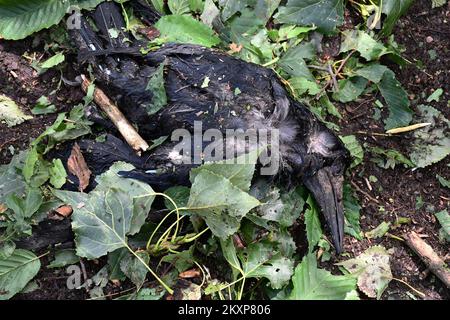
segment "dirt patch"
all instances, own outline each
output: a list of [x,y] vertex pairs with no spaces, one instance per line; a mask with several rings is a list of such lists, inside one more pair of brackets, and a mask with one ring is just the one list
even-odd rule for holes
[[[425,236],[425,240],[443,257],[449,257],[448,245],[440,242],[438,232],[440,226],[433,213],[450,208],[450,191],[440,185],[436,178],[436,174],[449,178],[450,170],[448,158],[435,165],[414,171],[398,166],[394,169],[382,169],[370,161],[371,156],[366,150],[363,164],[351,172],[350,182],[360,189],[356,192],[362,201],[363,213],[361,220],[362,231],[369,231],[384,221],[394,223],[400,217],[411,218],[411,223],[403,225],[389,232],[397,236],[412,230]],[[397,78],[410,95],[411,104],[413,109],[420,104],[427,104],[433,106],[449,118],[450,112],[448,105],[450,98],[450,71],[447,66],[450,59],[450,7],[431,9],[430,1],[416,1],[406,16],[400,20],[394,33],[395,41],[405,48],[404,57],[413,63],[401,68],[395,65],[389,66],[395,71]],[[426,294],[426,299],[450,299],[450,292],[433,274],[429,273],[425,266],[415,254],[400,241],[385,237],[381,239],[358,241],[350,237],[345,238],[345,251],[356,255],[375,244],[380,244],[388,248],[395,248],[395,253],[391,261],[391,265],[394,277],[405,281],[413,287]],[[399,137],[383,137],[371,135],[370,132],[383,132],[382,124],[373,119],[374,109],[373,101],[381,97],[364,97],[359,103],[350,103],[343,108],[344,120],[341,124],[342,134],[355,134],[360,142],[369,146],[400,150],[407,155],[408,146],[412,141],[411,135],[403,135]],[[403,284],[393,280],[384,294],[383,299],[410,299],[406,292],[413,292]],[[439,102],[426,103],[426,99],[436,88],[441,88],[445,91]],[[374,183],[367,180],[371,176],[375,176],[378,181]],[[368,132],[368,134],[359,134],[358,131]]]

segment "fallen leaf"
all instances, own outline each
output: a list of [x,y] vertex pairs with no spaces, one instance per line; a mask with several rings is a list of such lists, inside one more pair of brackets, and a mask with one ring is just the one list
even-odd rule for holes
[[190,278],[196,278],[201,276],[201,271],[196,268],[195,268],[183,272],[179,274],[179,278],[187,279]]
[[56,209],[55,212],[61,216],[65,217],[69,217],[73,212],[73,210],[71,206],[69,205],[65,205]]
[[81,193],[89,184],[90,177],[91,173],[81,152],[79,145],[75,143],[72,149],[71,154],[67,162],[67,167],[68,165],[69,172],[78,177],[79,181],[79,189]]
[[370,297],[379,299],[389,283],[392,279],[392,275],[389,261],[391,252],[383,247],[381,246],[374,246],[369,248],[361,254],[355,258],[344,261],[337,264],[344,267],[349,272],[358,277],[358,288]]
[[4,213],[8,208],[7,207],[7,206],[1,203],[0,204],[0,214]]
[[230,49],[232,53],[238,53],[242,50],[243,46],[242,44],[238,45],[235,43],[231,43],[229,46]]

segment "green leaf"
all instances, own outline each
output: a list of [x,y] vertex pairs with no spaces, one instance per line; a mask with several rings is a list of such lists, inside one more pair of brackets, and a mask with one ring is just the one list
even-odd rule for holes
[[356,75],[358,75],[365,78],[370,81],[376,84],[380,82],[384,74],[387,70],[389,70],[386,66],[378,64],[379,63],[375,63],[368,65],[361,68],[355,71]]
[[177,15],[182,15],[190,12],[189,1],[190,0],[167,0],[168,6],[172,14]]
[[136,300],[159,300],[163,297],[165,293],[164,291],[159,292],[158,293],[156,288],[143,288],[139,290],[139,291],[136,295]]
[[5,300],[9,299],[22,290],[30,280],[32,280],[39,270],[41,265],[38,257],[29,251],[21,249],[16,249],[10,256],[5,259],[0,259],[0,300]]
[[378,87],[388,106],[389,110],[389,117],[385,121],[385,130],[406,126],[411,122],[412,118],[412,111],[409,107],[409,99],[407,94],[398,81],[395,77],[395,73],[388,69],[384,74],[378,86]]
[[202,169],[197,173],[191,188],[190,197],[188,203],[189,211],[194,213],[202,217],[210,228],[213,234],[220,238],[225,238],[236,232],[239,228],[241,219],[253,208],[259,205],[259,201],[240,189],[229,179],[206,169]]
[[377,157],[370,159],[379,166],[384,169],[388,169],[389,168],[394,169],[397,164],[403,164],[405,168],[411,167],[410,168],[414,167],[414,163],[401,153],[397,150],[391,149],[386,150],[378,147],[370,147],[370,152],[376,155],[384,156],[386,158],[379,158]]
[[15,194],[10,194],[6,199],[6,203],[9,208],[14,211],[15,215],[24,218],[29,218],[33,216],[33,214],[37,212],[43,202],[43,198],[41,193],[38,188],[32,188],[27,190],[25,200]]
[[210,27],[211,27],[215,19],[219,16],[220,12],[220,11],[216,6],[213,0],[206,0],[204,5],[204,9],[203,12],[200,17],[201,21],[206,25]]
[[360,223],[360,215],[361,207],[359,203],[357,198],[353,195],[353,191],[350,186],[350,185],[346,183],[343,189],[343,195],[344,211],[345,219],[344,232],[354,237],[359,240],[362,240],[361,230]]
[[49,69],[60,64],[65,61],[65,57],[64,54],[60,53],[57,53],[57,54],[48,59],[39,65],[40,68],[45,69]]
[[315,79],[309,70],[306,64],[305,59],[312,60],[315,56],[315,51],[313,45],[310,43],[301,43],[301,44],[291,48],[287,50],[285,54],[281,58],[278,62],[278,66],[285,72],[289,75],[293,77],[303,77],[311,81],[315,81]]
[[373,246],[364,251],[364,252],[355,258],[347,260],[343,262],[337,263],[337,265],[343,266],[346,270],[358,278],[358,288],[370,297],[379,299],[393,277],[391,271],[389,262],[390,256],[389,252],[383,246]]
[[340,102],[345,103],[356,100],[363,92],[367,85],[368,81],[362,77],[357,76],[351,78],[343,79],[338,81],[339,91],[333,93],[333,99]]
[[259,278],[263,277],[269,279],[272,289],[280,289],[288,282],[293,272],[293,261],[276,252],[273,243],[267,241],[255,242],[250,244],[245,248],[237,252],[232,240],[230,238],[225,241],[221,241],[222,249],[225,258],[232,267],[240,273],[243,278]]
[[5,206],[7,197],[12,194],[16,195],[21,197],[25,192],[26,184],[22,174],[21,169],[23,165],[23,161],[26,156],[26,152],[22,152],[19,154],[14,156],[9,164],[0,166],[0,207]]
[[438,110],[432,107],[424,105],[419,105],[417,108],[419,112],[419,118],[420,122],[428,122],[432,125],[413,131],[414,140],[410,157],[411,161],[418,167],[422,168],[440,161],[450,154],[450,121],[443,116]]
[[220,40],[209,27],[189,16],[181,15],[170,15],[161,17],[155,25],[155,26],[160,32],[160,37],[166,41],[169,42],[188,43],[201,45],[207,47],[211,47],[220,43]]
[[98,184],[95,190],[101,190],[106,191],[112,186],[128,194],[128,196],[132,202],[133,212],[129,234],[132,235],[138,233],[144,223],[155,197],[153,189],[146,183],[132,179],[126,179],[117,174],[121,171],[132,171],[134,168],[131,164],[123,162],[116,162],[110,167],[108,171],[95,178]]
[[151,3],[156,10],[160,13],[164,14],[164,5],[165,1],[163,0],[150,0]]
[[296,95],[300,96],[306,93],[310,95],[316,95],[321,92],[321,87],[314,81],[309,80],[303,77],[293,77],[288,80],[288,81],[291,86],[294,90]]
[[281,1],[282,0],[258,0],[260,1],[256,1],[256,3],[254,7],[255,15],[266,23],[271,17],[274,12],[278,7]]
[[346,276],[336,276],[325,270],[319,269],[317,267],[317,262],[314,253],[310,253],[304,257],[301,263],[296,267],[294,275],[292,278],[293,285],[293,289],[289,298],[292,300],[344,300],[349,292],[356,289],[356,280],[354,277]]
[[116,172],[121,170],[125,165],[120,163],[98,178],[98,186],[88,194],[67,191],[53,190],[54,195],[70,205],[74,210],[72,217],[72,228],[75,234],[75,240],[77,247],[77,255],[91,259],[100,257],[119,248],[127,247],[127,236],[138,231],[144,222],[155,195],[150,186],[138,181],[118,177]]
[[310,194],[306,202],[309,207],[305,212],[305,220],[306,232],[308,243],[309,252],[313,252],[316,246],[321,238],[323,233],[319,217],[319,213],[320,211],[316,203]]
[[435,213],[435,215],[442,227],[442,229],[445,234],[447,239],[450,237],[450,216],[447,211],[448,210],[442,210],[442,211]]
[[56,188],[61,188],[66,182],[67,174],[61,160],[59,159],[53,159],[53,165],[50,169],[49,171],[50,175],[50,183]]
[[375,239],[383,237],[389,230],[392,223],[383,221],[383,222],[378,225],[377,227],[370,231],[365,233],[365,236],[369,239]]
[[167,97],[165,88],[164,77],[164,69],[165,63],[161,63],[156,70],[152,76],[151,76],[147,85],[146,90],[150,91],[153,95],[151,103],[147,107],[146,105],[146,110],[148,115],[152,115],[156,113],[164,107],[167,103]]
[[332,33],[337,27],[343,23],[343,16],[344,8],[342,0],[288,0],[286,6],[279,7],[278,13],[274,16],[277,23],[283,23],[301,25],[316,25],[319,31],[326,33]]
[[[135,256],[129,253],[126,257],[121,260],[120,265],[120,269],[138,288],[142,286],[147,276],[148,270],[144,264]],[[145,251],[139,251],[135,253],[144,261],[147,266],[150,259],[149,254]]]
[[432,0],[432,8],[441,7],[448,1],[446,0]]
[[243,264],[243,268],[244,272],[248,278],[259,278],[263,277],[269,280],[272,288],[275,289],[281,289],[290,279],[293,273],[294,261],[282,256],[280,253],[273,255],[273,248],[268,246],[266,247],[261,243],[256,244],[252,244],[245,250],[247,255],[241,257]]
[[383,25],[382,34],[386,36],[391,33],[394,26],[397,21],[408,9],[412,4],[415,0],[383,0],[382,7],[382,12],[387,16],[384,21]]
[[37,115],[54,113],[57,111],[56,107],[52,104],[50,102],[46,96],[41,96],[37,101],[37,103],[33,109],[30,111],[35,115]]
[[16,246],[15,242],[11,240],[8,240],[1,243],[0,244],[0,259],[6,259],[11,256],[14,252],[16,248]]
[[108,263],[107,261],[109,278],[111,280],[120,280],[122,281],[126,279],[126,276],[122,271],[120,267],[121,261],[127,256],[129,252],[126,248],[121,248],[109,253],[108,254]]
[[24,0],[19,2],[12,0],[0,0],[0,15],[2,18],[0,21],[0,36],[9,40],[17,40],[22,39],[35,32],[52,26],[59,23],[66,13],[66,12],[70,5],[70,1],[50,0]]
[[[183,186],[174,186],[167,189],[166,189],[164,193],[168,196],[176,203],[179,208],[184,207],[186,207],[189,199],[190,192],[190,188]],[[166,197],[164,200],[166,208],[170,210],[174,210],[175,208],[173,204]]]
[[350,135],[346,136],[340,136],[341,141],[344,143],[345,147],[349,150],[350,154],[353,159],[350,168],[356,167],[358,165],[362,163],[364,156],[364,151],[362,147],[354,135]]
[[195,259],[193,255],[194,253],[194,245],[187,250],[182,251],[177,253],[169,254],[165,255],[161,260],[161,262],[165,262],[173,264],[178,273],[182,273],[190,268],[194,265]]
[[429,102],[430,102],[434,101],[439,102],[440,98],[443,93],[444,92],[442,88],[438,88],[428,97],[426,101]]
[[246,6],[246,1],[236,0],[219,0],[219,4],[222,8],[222,12],[221,16],[223,22],[227,21],[229,18],[238,12],[243,10]]
[[15,102],[11,99],[6,96],[0,94],[0,122],[5,123],[8,127],[12,127],[22,123],[27,120],[31,119],[34,117],[24,114]]
[[349,30],[342,32],[345,38],[341,45],[340,52],[346,52],[352,50],[356,50],[368,61],[377,60],[383,55],[389,53],[387,49],[380,43],[375,40],[368,34],[363,31],[357,30]]
[[246,154],[244,154],[235,158],[214,162],[208,162],[197,168],[192,169],[190,172],[190,180],[193,184],[198,173],[199,173],[203,170],[207,170],[215,174],[225,177],[235,186],[243,191],[249,191],[252,178],[253,177],[258,156],[258,151],[253,151]]
[[48,264],[47,268],[60,268],[64,267],[68,265],[72,265],[80,262],[80,258],[76,255],[75,250],[71,249],[66,249],[64,250],[60,250],[55,253],[55,257],[53,261],[52,261]]
[[439,182],[442,186],[450,189],[450,180],[448,180],[437,174],[436,177],[437,178]]

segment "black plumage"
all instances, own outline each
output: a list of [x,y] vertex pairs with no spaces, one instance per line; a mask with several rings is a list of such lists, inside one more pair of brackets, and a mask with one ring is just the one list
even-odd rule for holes
[[[276,74],[272,70],[234,58],[220,51],[188,44],[169,44],[145,54],[140,50],[144,44],[136,40],[131,43],[132,35],[120,30],[118,38],[111,38],[109,29],[123,30],[125,24],[115,3],[107,2],[100,5],[92,15],[99,31],[96,33],[86,19],[82,18],[82,30],[72,30],[71,35],[79,48],[80,58],[91,63],[99,86],[116,101],[127,118],[136,125],[141,136],[148,141],[172,133],[175,129],[184,128],[193,133],[195,121],[201,121],[203,129],[215,128],[225,133],[227,129],[279,129],[280,166],[274,177],[286,184],[304,184],[314,195],[331,230],[337,252],[342,250],[344,222],[342,196],[343,176],[349,160],[349,154],[338,137],[314,116],[308,108],[291,97]],[[123,174],[146,181],[154,187],[164,189],[171,185],[188,183],[189,170],[193,165],[180,164],[173,156],[174,143],[168,142],[134,161],[137,171]],[[155,93],[147,89],[149,80],[161,63],[165,64],[164,81],[168,104],[154,115],[148,115],[146,109],[153,101]],[[139,6],[139,11],[151,22],[159,17],[152,9],[138,0],[135,5]],[[82,143],[82,150],[101,150],[96,141]],[[126,160],[126,156],[114,156],[106,161]],[[104,143],[112,143],[126,149],[123,145],[111,138]],[[160,170],[163,174],[149,173],[149,169]],[[248,145],[244,145],[238,153],[248,151]],[[208,86],[201,86],[206,77],[209,81]],[[87,160],[95,167],[95,159]]]

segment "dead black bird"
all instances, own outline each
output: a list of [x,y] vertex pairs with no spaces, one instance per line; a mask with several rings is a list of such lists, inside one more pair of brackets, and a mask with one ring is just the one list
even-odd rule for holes
[[[350,155],[337,136],[323,124],[303,105],[291,97],[272,70],[234,58],[222,52],[194,45],[169,44],[145,54],[141,53],[142,43],[137,41],[131,42],[132,35],[124,31],[124,22],[119,10],[113,2],[106,2],[97,7],[91,18],[95,21],[98,33],[83,16],[80,29],[70,31],[79,49],[80,57],[93,65],[98,85],[116,101],[127,118],[138,126],[139,132],[144,139],[148,140],[171,134],[175,129],[183,128],[193,133],[195,121],[201,121],[203,132],[213,127],[225,133],[226,129],[276,129],[279,133],[280,167],[276,174],[279,179],[305,185],[313,194],[321,209],[331,230],[336,252],[342,251],[344,225],[343,204],[343,177]],[[147,161],[135,160],[136,171],[124,175],[146,181],[153,186],[158,184],[162,189],[174,184],[187,182],[190,165],[182,164],[171,150],[174,144],[168,143],[151,152]],[[160,111],[150,116],[147,111],[157,99],[155,92],[148,90],[149,80],[163,62],[165,71],[164,80],[167,103]],[[139,12],[151,23],[159,16],[141,1],[133,1]],[[94,153],[101,149],[93,142],[87,144],[84,149]],[[166,169],[163,175],[152,174],[143,170],[151,168]],[[119,30],[118,36],[113,38],[111,29]],[[121,160],[120,156],[113,156],[108,161]],[[203,85],[206,78],[210,82]]]

